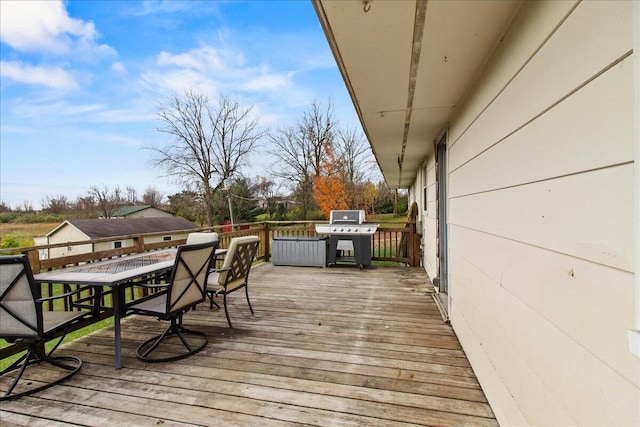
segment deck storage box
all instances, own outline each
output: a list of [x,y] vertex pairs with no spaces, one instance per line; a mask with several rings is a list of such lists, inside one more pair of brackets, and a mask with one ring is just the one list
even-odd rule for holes
[[327,237],[322,237],[310,236],[306,237],[298,236],[279,236],[273,238],[271,247],[272,251],[272,264],[278,266],[298,266],[321,267],[326,267],[327,263]]

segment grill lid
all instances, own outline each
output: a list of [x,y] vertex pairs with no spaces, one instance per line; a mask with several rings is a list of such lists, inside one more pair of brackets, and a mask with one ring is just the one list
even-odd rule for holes
[[330,224],[362,224],[365,218],[365,214],[364,210],[332,210],[330,213]]

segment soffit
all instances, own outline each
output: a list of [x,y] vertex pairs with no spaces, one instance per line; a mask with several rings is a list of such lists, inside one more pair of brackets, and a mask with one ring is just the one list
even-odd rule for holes
[[364,130],[388,185],[392,188],[405,188],[411,185],[423,159],[433,150],[434,141],[443,130],[494,48],[520,5],[520,1],[487,0],[481,1],[368,1],[352,0],[346,1],[314,0],[315,7],[362,124]]

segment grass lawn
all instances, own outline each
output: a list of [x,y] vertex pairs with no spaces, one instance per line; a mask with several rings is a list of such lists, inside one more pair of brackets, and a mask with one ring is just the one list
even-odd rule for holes
[[[111,317],[90,325],[86,327],[70,333],[64,338],[63,343],[68,342],[108,326],[112,326],[114,322],[113,317]],[[0,371],[4,369],[25,353],[23,352],[0,360]],[[45,347],[48,352],[58,342],[59,338],[47,343]],[[0,339],[0,348],[10,345],[6,340]]]
[[59,224],[59,222],[53,223],[35,223],[31,224],[15,223],[0,223],[0,247],[3,240],[13,240],[20,242],[21,246],[34,246],[34,237],[40,237],[45,235]]
[[408,217],[404,214],[397,215],[392,213],[387,214],[380,214],[372,215],[367,217],[367,222],[380,223],[382,224],[387,223],[405,223]]

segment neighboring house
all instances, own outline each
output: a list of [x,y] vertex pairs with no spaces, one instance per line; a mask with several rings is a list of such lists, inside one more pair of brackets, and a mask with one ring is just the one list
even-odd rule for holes
[[640,90],[640,1],[344,1],[312,0],[362,124],[389,187],[409,189],[410,199],[419,204],[425,268],[437,290],[442,309],[456,332],[500,424],[507,425],[640,425],[640,325],[639,232]]
[[175,216],[169,212],[155,207],[150,205],[146,205],[144,206],[125,206],[118,209],[113,213],[113,218],[141,218],[164,217],[170,217]]
[[[182,217],[170,217],[113,219],[71,219],[65,221],[53,229],[45,236],[46,240],[38,239],[43,244],[53,244],[84,241],[122,236],[156,233],[154,235],[145,237],[145,243],[155,243],[165,241],[185,239],[188,233],[200,227]],[[41,253],[41,258],[52,258],[132,246],[134,242],[132,238],[112,241],[62,247],[49,249],[49,253]]]
[[[291,206],[296,204],[295,200],[291,197],[284,197],[282,198],[275,198],[271,201],[275,207],[281,206],[288,210]],[[257,201],[260,209],[267,210],[269,206],[270,201],[265,199],[261,199]]]

